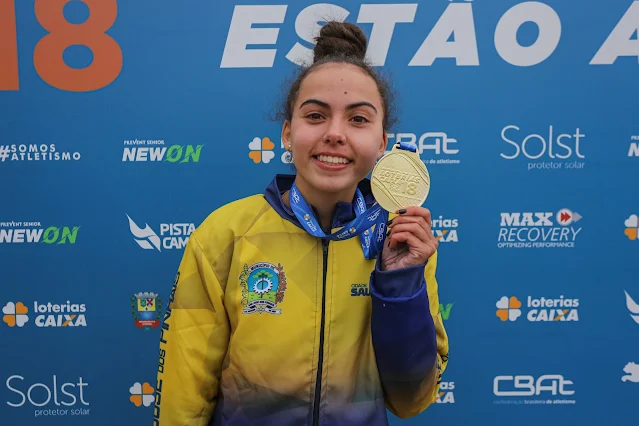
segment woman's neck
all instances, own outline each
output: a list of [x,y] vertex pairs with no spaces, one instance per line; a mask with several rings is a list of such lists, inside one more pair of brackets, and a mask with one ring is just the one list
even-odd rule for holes
[[[332,228],[332,220],[335,209],[338,202],[345,202],[352,203],[356,188],[354,188],[339,192],[332,192],[328,193],[315,190],[308,186],[304,180],[296,179],[296,185],[299,191],[304,198],[308,205],[314,207],[318,214],[318,220],[321,227],[325,232],[330,232]],[[290,209],[289,191],[282,196],[285,203]]]

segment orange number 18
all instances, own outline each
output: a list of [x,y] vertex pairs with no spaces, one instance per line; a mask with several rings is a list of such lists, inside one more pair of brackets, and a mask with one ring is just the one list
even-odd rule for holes
[[[70,0],[35,0],[35,15],[41,26],[49,33],[40,40],[35,47],[33,60],[36,71],[45,82],[61,90],[76,92],[87,92],[100,89],[112,83],[121,72],[123,61],[122,52],[118,43],[105,33],[115,22],[117,15],[117,0],[82,0],[89,8],[89,17],[83,24],[72,24],[65,19],[63,11],[65,6]],[[15,9],[15,0],[0,0],[0,90],[19,90],[17,43]],[[82,45],[88,47],[93,52],[93,61],[87,68],[77,69],[68,66],[63,59],[65,49],[73,45]]]

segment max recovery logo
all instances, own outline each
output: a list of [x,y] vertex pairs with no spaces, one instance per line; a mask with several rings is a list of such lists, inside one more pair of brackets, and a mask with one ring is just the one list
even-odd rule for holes
[[498,248],[574,248],[577,237],[583,228],[575,226],[582,218],[580,214],[564,207],[555,213],[551,211],[535,212],[517,212],[501,213],[500,227],[498,237]]
[[[414,45],[416,41],[403,38],[391,43],[397,27],[406,34],[421,34],[421,31],[404,30],[410,27],[423,29],[424,22],[415,22],[418,8],[426,6],[415,4],[359,4],[359,10],[326,3],[309,4],[296,15],[288,13],[289,8],[287,4],[264,5],[235,5],[232,16],[219,68],[250,68],[273,67],[277,56],[298,65],[304,65],[312,62],[312,49],[323,21],[328,17],[342,22],[353,13],[349,21],[356,23],[372,24],[366,56],[373,66],[384,66],[391,47]],[[562,35],[561,17],[551,6],[544,3],[523,1],[503,11],[493,31],[493,36],[484,38],[492,40],[498,56],[505,62],[517,67],[531,67],[542,63],[552,56],[560,42]],[[400,65],[416,67],[432,66],[438,58],[454,58],[456,66],[480,66],[479,44],[476,35],[473,2],[451,2],[427,34],[417,49],[400,55]],[[634,1],[617,22],[610,22],[610,29],[601,35],[603,42],[584,47],[584,51],[594,52],[586,59],[590,65],[612,65],[621,56],[637,57],[634,37],[639,19],[639,1]],[[536,39],[531,45],[521,45],[518,40],[519,28],[531,21],[540,29]],[[302,41],[282,41],[278,35],[294,31]],[[283,23],[289,28],[281,31]],[[613,13],[625,12],[620,9]]]
[[526,315],[525,318],[531,322],[574,322],[579,321],[579,315],[578,311],[579,303],[579,299],[565,299],[563,295],[558,298],[534,298],[529,296],[525,299],[526,306],[515,296],[508,297],[504,296],[496,302],[496,316],[503,322],[514,322],[518,320],[525,311]]
[[73,304],[68,301],[64,304],[41,303],[37,301],[33,302],[31,314],[27,305],[20,301],[18,302],[9,302],[2,308],[3,316],[3,322],[12,328],[16,327],[21,328],[27,325],[30,321],[30,317],[34,317],[33,324],[38,327],[87,327],[86,316],[86,304]]
[[90,415],[90,404],[87,400],[86,389],[89,385],[80,377],[70,382],[64,382],[65,379],[60,379],[55,375],[45,382],[34,382],[20,375],[11,375],[5,382],[7,388],[11,393],[11,398],[5,403],[14,409],[27,410],[33,410],[34,417],[63,416],[85,416]]
[[575,394],[574,385],[573,381],[567,380],[564,376],[555,374],[537,376],[537,378],[531,375],[501,375],[494,378],[493,385],[493,392],[495,396],[504,397],[508,397],[508,399],[501,399],[493,401],[496,404],[535,405],[571,404],[575,404],[576,400],[569,398]]
[[136,139],[132,140],[124,140],[124,148],[122,158],[122,162],[157,162],[180,163],[199,163],[201,152],[203,145],[181,145],[177,144],[169,145],[163,140],[141,140]]
[[77,239],[80,226],[61,226],[59,225],[43,226],[41,222],[20,222],[13,221],[9,222],[0,222],[0,244],[39,244],[56,245],[75,244]]
[[160,232],[159,235],[146,223],[144,228],[139,227],[127,213],[126,215],[129,222],[129,228],[137,244],[142,248],[146,250],[156,250],[161,252],[162,250],[183,249],[187,244],[191,234],[196,228],[194,223],[161,223],[159,227]]

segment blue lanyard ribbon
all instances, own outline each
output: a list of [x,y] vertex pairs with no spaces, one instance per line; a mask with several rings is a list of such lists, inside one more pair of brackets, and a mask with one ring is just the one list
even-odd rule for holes
[[355,208],[356,218],[335,232],[327,235],[322,230],[311,209],[299,191],[294,181],[290,193],[290,203],[293,211],[299,222],[308,233],[316,237],[336,241],[349,239],[359,235],[363,251],[366,259],[374,259],[382,250],[385,237],[386,227],[389,213],[377,204],[367,210],[364,197],[359,189],[356,190],[356,197]]

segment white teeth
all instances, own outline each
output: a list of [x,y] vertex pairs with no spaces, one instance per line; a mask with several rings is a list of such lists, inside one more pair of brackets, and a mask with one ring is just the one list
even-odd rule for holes
[[333,164],[348,164],[350,161],[345,158],[341,157],[336,157],[323,155],[319,155],[317,158],[321,161],[326,163]]

